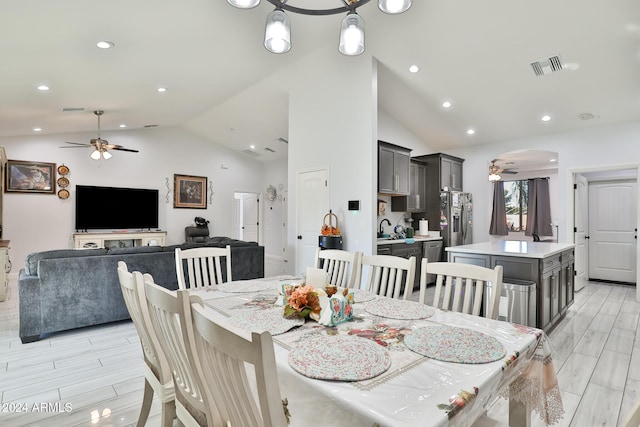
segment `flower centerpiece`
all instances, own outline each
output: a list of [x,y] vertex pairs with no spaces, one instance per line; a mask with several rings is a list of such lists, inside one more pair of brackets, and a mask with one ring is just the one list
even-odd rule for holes
[[301,318],[310,319],[326,326],[334,326],[345,321],[351,320],[353,313],[352,307],[353,301],[353,293],[348,289],[344,289],[331,285],[327,285],[325,289],[315,288],[313,286],[304,284],[298,285],[282,284],[282,303],[279,305],[284,305],[284,317],[289,318],[297,317]]
[[316,321],[320,320],[320,315],[322,308],[320,302],[320,292],[322,292],[322,296],[327,296],[324,291],[314,289],[312,286],[308,285],[287,288],[289,292],[285,293],[286,300],[286,304],[284,307],[284,316],[287,318],[297,317],[304,318],[309,318]]

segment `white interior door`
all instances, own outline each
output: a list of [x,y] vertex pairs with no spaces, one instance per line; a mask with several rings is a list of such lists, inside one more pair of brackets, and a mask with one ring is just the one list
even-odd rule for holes
[[636,254],[637,206],[636,197],[637,193],[635,181],[613,181],[611,182],[593,182],[589,184],[589,234],[589,279],[596,279],[635,283],[636,279]]
[[589,257],[587,241],[589,207],[588,198],[588,181],[582,174],[576,174],[574,181],[575,185],[574,194],[574,222],[575,230],[574,234],[575,252],[575,291],[581,290],[586,284],[588,280],[587,268]]
[[306,268],[314,265],[315,252],[318,247],[318,239],[324,215],[328,213],[330,208],[330,202],[328,186],[328,169],[323,169],[298,173],[296,195],[297,234],[296,255],[296,274],[306,273]]
[[259,219],[258,215],[259,211],[259,203],[258,194],[254,193],[244,193],[242,197],[242,240],[246,241],[257,242],[259,241]]

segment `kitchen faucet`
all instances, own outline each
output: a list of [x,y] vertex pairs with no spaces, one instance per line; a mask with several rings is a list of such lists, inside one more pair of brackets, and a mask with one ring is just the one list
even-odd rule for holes
[[392,225],[388,218],[383,218],[385,219],[381,220],[379,227],[379,231],[378,236],[381,237],[384,235],[383,225],[386,220],[386,223],[390,226]]

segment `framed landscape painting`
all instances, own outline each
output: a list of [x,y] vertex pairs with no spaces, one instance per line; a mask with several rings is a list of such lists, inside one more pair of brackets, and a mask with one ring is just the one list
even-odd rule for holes
[[56,168],[56,164],[52,163],[12,160],[8,160],[7,163],[5,181],[5,191],[8,192],[34,193],[55,194],[56,188],[55,172]]
[[207,177],[183,175],[174,174],[174,208],[182,208],[205,209],[207,208],[206,190],[207,188]]

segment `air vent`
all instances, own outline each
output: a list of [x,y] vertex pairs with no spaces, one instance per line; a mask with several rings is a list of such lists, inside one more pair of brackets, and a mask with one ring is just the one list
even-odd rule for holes
[[530,63],[531,66],[536,76],[542,76],[546,75],[562,70],[563,66],[559,55],[555,55],[548,58],[543,59]]
[[289,141],[286,139],[281,137],[277,139],[279,140],[278,141],[282,142],[286,144],[288,144]]
[[157,124],[150,124],[148,125],[144,125],[144,128],[152,128],[160,126]]
[[259,157],[262,155],[251,149],[246,149],[242,151],[242,152],[253,157]]
[[66,108],[62,108],[62,112],[65,113],[80,112],[84,112],[86,108],[82,107],[64,107]]
[[276,151],[268,147],[265,147],[264,150],[272,153],[276,153],[274,152]]

